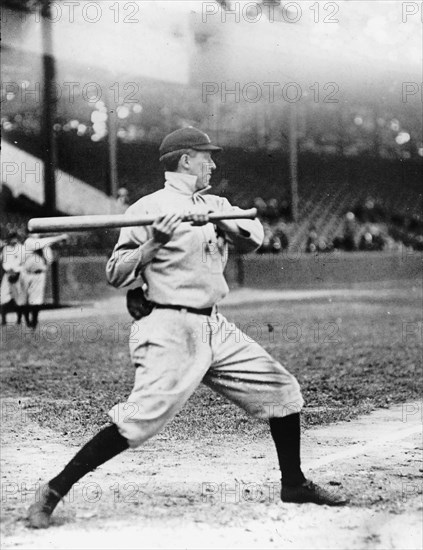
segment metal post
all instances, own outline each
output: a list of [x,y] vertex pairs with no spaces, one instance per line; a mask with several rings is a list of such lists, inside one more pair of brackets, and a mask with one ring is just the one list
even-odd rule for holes
[[380,138],[378,123],[378,109],[377,105],[374,105],[372,111],[373,118],[374,124],[373,148],[373,153],[375,157],[375,158],[379,158],[380,154],[381,139]]
[[58,282],[59,280],[59,262],[57,258],[52,262],[51,267],[52,292],[53,303],[55,307],[60,305],[60,286]]
[[[55,72],[55,61],[53,53],[53,33],[51,17],[51,4],[50,0],[43,0],[41,10],[43,53],[43,67],[44,81],[42,119],[42,140],[44,145],[44,209],[46,214],[51,215],[57,212],[56,195],[56,185],[55,172],[57,161],[56,143],[53,126],[56,120],[57,106],[57,98],[54,90]],[[58,261],[56,258],[51,265],[52,297],[54,306],[59,306],[60,301],[59,284],[59,270]]]
[[117,108],[118,106],[111,89],[107,101],[107,108],[108,116],[107,120],[108,130],[108,136],[107,140],[108,144],[109,186],[109,192],[112,197],[116,199],[118,190],[118,180],[117,157],[117,131],[118,127],[117,116]]
[[55,68],[55,62],[53,54],[52,25],[51,17],[50,0],[43,0],[41,13],[42,17],[43,62],[44,83],[43,100],[42,133],[42,137],[44,144],[44,206],[47,213],[51,215],[56,211],[56,184],[55,179],[56,157],[56,146],[53,126],[55,122],[56,114],[56,106],[57,100],[54,90]]
[[236,256],[237,276],[237,282],[240,287],[244,286],[245,280],[245,272],[244,259],[242,254],[240,253],[239,252]]
[[289,156],[290,178],[291,200],[291,217],[293,222],[298,222],[298,151],[297,128],[297,111],[296,102],[289,104]]

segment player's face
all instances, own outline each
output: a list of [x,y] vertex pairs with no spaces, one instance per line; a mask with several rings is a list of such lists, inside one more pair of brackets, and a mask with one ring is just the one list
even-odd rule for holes
[[196,189],[199,190],[206,188],[209,184],[212,172],[216,167],[214,162],[209,151],[193,151],[188,160],[189,164],[189,174],[197,176]]

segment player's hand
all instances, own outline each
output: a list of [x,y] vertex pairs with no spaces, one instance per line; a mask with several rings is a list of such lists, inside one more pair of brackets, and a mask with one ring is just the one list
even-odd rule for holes
[[208,208],[201,206],[196,206],[194,209],[186,213],[185,218],[186,221],[190,221],[192,225],[197,226],[201,226],[209,223],[209,215],[210,211]]
[[153,236],[153,241],[159,244],[163,245],[167,243],[171,238],[174,232],[181,222],[183,217],[179,214],[174,213],[163,215],[156,219],[152,226]]

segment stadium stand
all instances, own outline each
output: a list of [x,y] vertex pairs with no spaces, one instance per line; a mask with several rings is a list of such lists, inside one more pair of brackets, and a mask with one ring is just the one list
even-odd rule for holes
[[[421,250],[422,244],[423,227],[422,218],[422,194],[419,183],[420,166],[416,165],[413,169],[398,171],[398,166],[384,166],[382,176],[375,171],[373,183],[368,183],[371,175],[367,179],[358,178],[351,181],[346,178],[335,181],[330,177],[326,182],[321,172],[314,181],[311,174],[304,174],[299,186],[299,218],[297,223],[290,222],[286,206],[278,207],[284,213],[270,219],[263,213],[263,220],[276,229],[282,223],[287,239],[283,246],[302,251],[306,249],[310,226],[314,228],[320,240],[326,243],[328,250],[332,248],[331,244],[342,238],[346,212],[354,212],[360,233],[364,233],[367,224],[376,224],[386,237],[390,248],[396,242]],[[244,178],[244,174],[249,167],[234,169],[233,185],[224,185],[222,189],[216,183],[216,192],[222,191],[231,199],[245,207],[253,205],[258,186],[265,196],[259,199],[265,204],[278,197],[276,204],[282,205],[287,199],[287,181],[282,181],[282,189],[264,173],[260,174],[256,164],[255,170]],[[149,160],[141,170],[143,155],[130,155],[133,160],[122,172],[121,184],[128,189],[132,202],[145,193],[161,186],[161,176],[151,157],[152,148],[148,148]],[[24,228],[29,217],[41,215],[40,207],[24,197],[14,198],[8,191],[7,185],[2,185],[2,239],[12,229]],[[102,236],[98,232],[85,235],[80,234],[72,237],[70,245],[78,255],[108,253],[115,237],[115,231]],[[142,174],[141,185],[131,175],[139,170]]]

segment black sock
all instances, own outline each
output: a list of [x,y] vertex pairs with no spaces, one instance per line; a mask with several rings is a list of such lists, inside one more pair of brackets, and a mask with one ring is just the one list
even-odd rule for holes
[[31,327],[30,315],[29,314],[30,309],[29,306],[22,306],[21,309],[21,311],[24,317],[26,325],[29,327]]
[[296,413],[280,418],[270,418],[269,420],[271,433],[276,447],[282,478],[282,484],[286,486],[293,486],[301,484],[306,479],[301,469],[300,450],[300,414]]
[[38,323],[38,319],[39,309],[38,307],[33,307],[32,310],[32,317],[31,326],[32,328],[36,328]]
[[97,467],[128,448],[129,446],[127,441],[119,432],[115,424],[113,424],[103,429],[88,442],[74,457],[65,467],[62,472],[48,483],[50,487],[59,493],[62,497],[66,495],[73,485],[82,477]]

